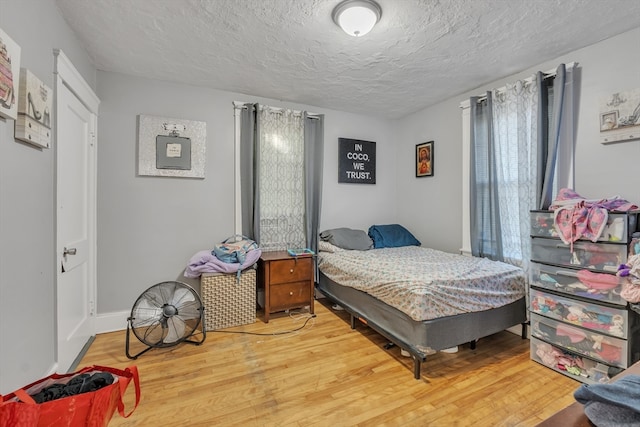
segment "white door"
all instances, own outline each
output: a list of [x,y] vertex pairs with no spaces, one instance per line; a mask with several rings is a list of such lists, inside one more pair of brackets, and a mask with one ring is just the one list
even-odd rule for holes
[[95,192],[96,188],[95,169],[95,147],[96,117],[68,86],[69,82],[63,78],[63,73],[58,73],[56,83],[56,196],[57,232],[56,236],[57,268],[56,299],[57,337],[57,372],[68,372],[85,345],[95,336],[95,297],[96,289],[95,246]]

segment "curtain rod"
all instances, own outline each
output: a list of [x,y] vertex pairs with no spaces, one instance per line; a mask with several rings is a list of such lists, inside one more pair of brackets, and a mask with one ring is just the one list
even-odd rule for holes
[[[555,77],[557,71],[557,67],[554,69],[543,72],[544,78]],[[470,108],[470,100],[466,99],[460,103],[460,108]],[[565,64],[566,70],[571,70],[579,64],[576,62],[572,62]],[[501,87],[493,90],[497,92],[502,92],[506,90],[506,85]],[[524,83],[531,83],[535,77],[531,77],[524,79]],[[479,102],[486,100],[486,94],[477,97]]]
[[[246,104],[255,104],[250,102],[245,102],[233,101],[234,109],[247,109]],[[260,104],[261,106],[270,108],[270,109],[282,112],[287,108],[268,106],[269,105]],[[321,115],[317,113],[307,112],[307,117],[313,119],[319,119]],[[296,110],[291,110],[295,114],[302,114],[304,111]]]

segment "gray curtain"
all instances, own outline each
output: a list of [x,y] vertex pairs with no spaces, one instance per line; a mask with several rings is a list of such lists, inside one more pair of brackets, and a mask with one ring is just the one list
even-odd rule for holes
[[258,104],[245,104],[241,110],[240,143],[240,157],[241,201],[242,210],[241,214],[242,222],[242,234],[256,241],[260,241],[260,215],[259,208],[260,204],[259,183],[259,175],[256,169],[260,159],[259,140],[259,124],[257,120],[256,112],[258,108]]
[[305,111],[304,118],[304,152],[305,174],[305,223],[307,246],[317,253],[318,247],[318,230],[320,219],[322,192],[323,168],[324,138],[324,115],[316,116],[309,116]]
[[[574,97],[574,71],[567,71],[565,64],[561,64],[557,68],[555,78],[547,80],[545,85],[541,84],[538,86],[542,92],[545,102],[540,102],[540,108],[547,108],[548,104],[546,96],[550,91],[552,94],[553,104],[550,108],[551,115],[548,119],[546,114],[541,114],[537,117],[548,120],[548,127],[541,123],[542,128],[538,135],[538,198],[536,202],[537,209],[548,209],[553,200],[555,191],[562,187],[573,187],[573,170],[569,165],[573,163],[574,129],[575,123],[573,103]],[[538,73],[538,81],[542,81],[542,73]]]
[[542,203],[545,179],[546,164],[548,156],[549,147],[547,143],[549,131],[549,121],[547,108],[549,101],[549,87],[548,80],[545,80],[543,73],[539,72],[536,75],[537,85],[539,93],[539,99],[537,116],[538,120],[537,124],[539,131],[537,135],[536,180],[536,198],[535,207],[541,209]]
[[472,255],[500,261],[504,260],[503,253],[502,236],[498,200],[499,185],[496,185],[497,179],[497,172],[494,155],[496,155],[494,147],[492,107],[492,93],[487,91],[486,98],[482,101],[477,97],[471,97],[470,102],[470,121],[471,125],[470,136],[470,215],[470,240]]

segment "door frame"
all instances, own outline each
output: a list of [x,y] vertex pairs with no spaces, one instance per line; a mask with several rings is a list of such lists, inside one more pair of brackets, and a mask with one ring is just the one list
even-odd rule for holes
[[[100,100],[89,85],[61,49],[54,49],[54,79],[56,98],[54,113],[56,127],[54,131],[55,138],[54,153],[54,213],[55,223],[54,238],[55,246],[54,250],[56,271],[54,289],[55,354],[56,368],[60,368],[59,346],[58,305],[58,284],[61,279],[61,260],[63,256],[64,242],[59,241],[58,230],[58,142],[57,138],[58,100],[58,94],[62,84],[75,95],[91,114],[90,129],[91,138],[87,163],[89,169],[88,196],[89,207],[87,212],[89,244],[88,264],[89,280],[88,288],[89,294],[87,311],[93,320],[90,325],[92,337],[96,332],[95,322],[96,312],[97,286],[97,132],[97,119]],[[76,366],[70,366],[72,370]]]

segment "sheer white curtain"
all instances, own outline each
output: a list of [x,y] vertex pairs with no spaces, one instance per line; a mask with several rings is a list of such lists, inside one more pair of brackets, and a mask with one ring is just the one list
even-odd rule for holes
[[502,237],[502,256],[504,261],[527,268],[530,255],[529,227],[530,210],[536,209],[537,152],[539,99],[538,81],[534,78],[507,84],[503,90],[493,92],[493,128],[497,185],[500,189],[497,193]]
[[258,110],[259,132],[259,174],[260,246],[264,251],[306,247],[305,218],[305,182],[304,159],[304,119],[301,113],[292,111],[261,106]]
[[573,183],[574,134],[577,115],[573,107],[577,93],[574,62],[567,66],[563,64],[545,73],[537,72],[534,77],[513,83],[489,92],[484,97],[472,96],[467,104],[462,104],[464,129],[468,128],[468,133],[463,132],[463,138],[467,138],[469,146],[468,191],[463,187],[463,194],[468,197],[469,227],[468,249],[472,255],[508,262],[529,269],[530,239],[529,210],[547,209],[557,188]]

